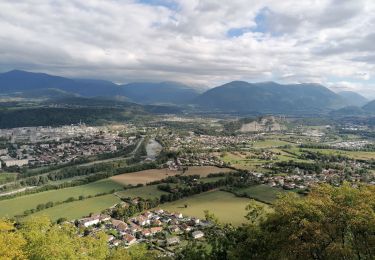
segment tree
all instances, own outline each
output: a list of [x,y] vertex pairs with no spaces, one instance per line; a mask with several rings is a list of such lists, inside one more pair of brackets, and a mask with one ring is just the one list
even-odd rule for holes
[[105,259],[109,253],[105,234],[99,232],[94,236],[78,237],[76,228],[69,223],[60,225],[53,224],[47,217],[34,217],[27,220],[21,224],[20,231],[27,242],[24,247],[24,250],[28,256],[29,259]]
[[373,259],[375,255],[375,187],[365,185],[355,188],[346,183],[340,187],[335,187],[328,185],[322,185],[314,188],[308,196],[300,197],[290,192],[275,202],[273,212],[257,226],[249,225],[238,229],[236,246],[231,251],[233,258],[242,259]]
[[26,255],[23,250],[26,243],[25,239],[23,238],[21,234],[15,232],[15,228],[13,223],[7,220],[0,220],[0,259],[7,260],[16,259],[20,260],[27,259]]

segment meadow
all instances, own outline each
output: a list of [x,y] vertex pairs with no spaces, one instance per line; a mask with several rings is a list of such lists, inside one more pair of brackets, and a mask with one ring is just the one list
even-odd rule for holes
[[268,139],[260,141],[256,141],[253,145],[254,148],[273,148],[282,146],[286,145],[290,145],[290,143],[285,141],[279,140],[276,138],[272,139]]
[[204,211],[207,210],[218,218],[221,223],[230,223],[238,226],[247,221],[245,217],[246,213],[245,207],[251,203],[258,203],[263,206],[268,210],[270,209],[268,205],[245,198],[240,198],[230,193],[222,191],[212,191],[196,195],[173,202],[162,204],[159,208],[173,212],[179,212],[184,215],[193,217],[204,218]]
[[55,221],[60,218],[65,218],[69,220],[79,219],[80,218],[88,215],[91,213],[99,213],[103,210],[109,208],[114,205],[121,202],[119,198],[112,194],[102,196],[88,199],[80,201],[70,202],[72,203],[66,203],[34,213],[32,216],[39,216],[43,215],[47,216],[51,218],[51,220]]
[[269,203],[273,203],[278,197],[279,195],[288,192],[280,188],[274,188],[267,185],[261,184],[262,185],[257,185],[239,189],[235,190],[236,195],[237,194],[245,194],[249,197],[262,202]]
[[12,173],[0,172],[0,185],[3,184],[14,181],[15,179],[16,181],[17,175],[16,173]]
[[11,217],[15,215],[22,214],[26,210],[36,208],[37,205],[43,203],[52,202],[63,201],[71,197],[77,198],[81,195],[85,196],[94,195],[101,193],[108,192],[114,189],[121,189],[124,187],[119,184],[108,179],[105,179],[85,185],[62,189],[48,191],[17,197],[12,199],[4,200],[0,201],[0,217],[4,217],[6,216]]

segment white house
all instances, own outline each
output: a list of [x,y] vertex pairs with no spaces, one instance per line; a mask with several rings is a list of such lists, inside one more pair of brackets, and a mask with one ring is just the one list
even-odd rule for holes
[[198,239],[204,237],[204,233],[201,231],[195,231],[192,233],[192,237],[195,239]]

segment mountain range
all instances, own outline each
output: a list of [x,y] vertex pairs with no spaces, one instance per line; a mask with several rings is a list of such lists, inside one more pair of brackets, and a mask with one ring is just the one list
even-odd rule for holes
[[182,104],[187,102],[196,97],[200,94],[198,90],[183,84],[175,82],[147,83],[132,83],[124,85],[118,85],[109,81],[88,79],[72,79],[41,73],[35,73],[17,70],[12,71],[0,74],[0,94],[8,94],[23,97],[55,97],[53,98],[73,96],[92,97],[115,97],[141,104]]
[[[152,105],[159,104],[175,105],[187,108],[192,108],[202,111],[211,111],[229,113],[271,113],[294,114],[304,114],[323,113],[347,107],[358,107],[362,111],[362,106],[369,101],[357,93],[348,91],[336,93],[319,84],[280,84],[273,82],[250,83],[242,81],[234,81],[208,90],[202,93],[202,90],[181,83],[173,82],[149,83],[131,83],[123,85],[115,84],[109,81],[88,79],[73,79],[41,73],[36,73],[16,70],[0,74],[0,94],[25,98],[60,99],[67,99],[75,97],[88,98],[97,97],[114,100],[132,102],[144,105]],[[371,103],[363,107],[365,114],[372,109]]]
[[345,100],[341,97],[322,85],[314,84],[294,84],[284,85],[273,82],[251,83],[240,81],[234,81],[212,89],[204,93],[195,99],[194,102],[205,109],[228,110],[228,107],[231,111],[244,112],[283,113],[305,112],[310,113],[321,112],[342,107],[346,105]]

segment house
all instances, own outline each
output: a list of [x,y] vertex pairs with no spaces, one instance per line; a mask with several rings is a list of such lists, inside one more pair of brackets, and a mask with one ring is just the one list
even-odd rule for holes
[[170,245],[168,246],[178,244],[180,243],[180,239],[177,237],[170,237],[172,238],[168,238],[167,241],[167,245]]
[[113,227],[117,230],[121,232],[125,232],[128,228],[128,225],[124,222],[120,220],[112,219],[111,222]]
[[176,233],[180,231],[180,229],[177,225],[173,225],[169,227],[170,232],[175,232]]
[[195,225],[199,224],[200,223],[200,219],[196,218],[192,218],[191,221],[192,224]]
[[163,214],[164,212],[164,210],[162,209],[159,209],[155,210],[155,213],[158,214]]
[[118,246],[121,242],[122,241],[115,239],[117,240],[113,240],[112,243],[113,246]]
[[137,232],[141,230],[140,226],[137,225],[133,223],[130,223],[129,226],[130,231],[133,233]]
[[105,214],[101,214],[100,217],[100,221],[107,221],[111,220],[111,216]]
[[141,234],[146,237],[150,236],[151,235],[151,231],[149,229],[145,229],[141,231]]
[[98,224],[100,221],[100,216],[98,215],[93,215],[93,216],[86,218],[84,218],[79,221],[81,226],[87,227]]
[[8,167],[16,166],[21,167],[28,164],[29,162],[29,160],[28,159],[24,159],[16,160],[18,159],[13,159],[9,158],[11,159],[5,159],[3,160],[5,165]]
[[198,239],[204,237],[204,233],[201,231],[195,231],[192,233],[192,237],[195,239]]
[[161,226],[162,224],[162,222],[160,220],[156,219],[153,221],[152,220],[152,225],[157,226]]
[[141,215],[135,218],[135,222],[141,226],[144,226],[150,224],[150,222],[145,216]]
[[149,219],[154,215],[150,212],[145,212],[143,215],[145,218]]
[[127,245],[131,245],[135,243],[137,241],[135,237],[129,234],[125,234],[123,237],[123,239]]
[[181,225],[181,229],[187,232],[191,231],[192,229],[192,227],[188,226],[188,225],[184,223]]
[[157,233],[162,231],[164,229],[161,227],[152,227],[151,229],[150,227],[150,232],[153,234]]
[[109,235],[108,238],[108,242],[110,242],[114,240],[116,238],[112,235]]
[[183,217],[182,213],[173,213],[172,216],[174,216],[176,218],[182,219]]

